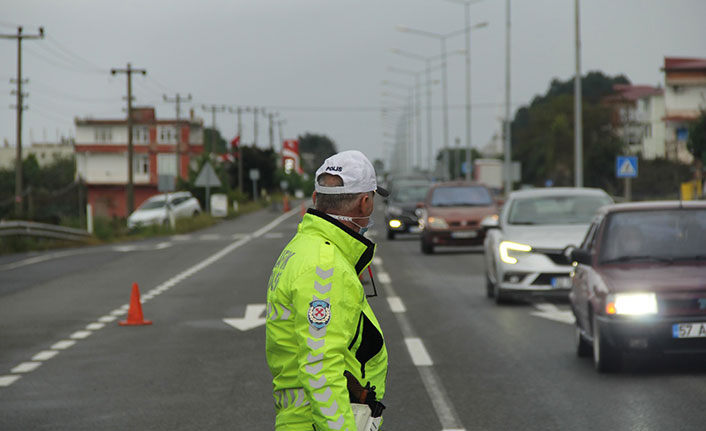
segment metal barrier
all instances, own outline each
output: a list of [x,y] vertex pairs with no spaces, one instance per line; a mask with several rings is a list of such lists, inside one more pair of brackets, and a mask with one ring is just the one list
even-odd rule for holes
[[7,236],[30,236],[75,241],[86,241],[94,236],[83,230],[48,224],[24,221],[0,221],[0,237]]

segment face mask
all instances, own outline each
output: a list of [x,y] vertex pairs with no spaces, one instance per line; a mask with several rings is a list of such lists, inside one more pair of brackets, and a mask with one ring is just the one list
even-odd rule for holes
[[367,218],[368,222],[367,226],[362,226],[357,223],[353,221],[353,217],[337,215],[326,214],[333,218],[340,221],[345,221],[349,222],[353,224],[359,228],[359,234],[364,235],[370,227],[374,226],[374,220],[369,216],[365,217],[354,217],[357,219],[363,219]]

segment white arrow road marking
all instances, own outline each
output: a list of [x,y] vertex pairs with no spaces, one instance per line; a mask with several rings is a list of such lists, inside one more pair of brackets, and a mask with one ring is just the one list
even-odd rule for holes
[[575,324],[575,319],[572,311],[568,310],[564,311],[557,308],[554,304],[546,303],[542,303],[534,305],[540,311],[536,311],[529,313],[535,316],[571,325]]
[[247,304],[244,318],[228,318],[222,319],[225,323],[241,331],[246,331],[265,324],[266,319],[259,316],[266,310],[266,304]]

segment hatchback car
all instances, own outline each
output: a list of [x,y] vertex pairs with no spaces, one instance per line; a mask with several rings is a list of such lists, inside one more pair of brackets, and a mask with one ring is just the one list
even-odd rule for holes
[[418,218],[416,211],[422,205],[430,186],[430,182],[411,182],[395,186],[390,192],[390,196],[386,200],[385,217],[387,229],[387,238],[393,240],[398,233],[420,233]]
[[576,351],[579,356],[590,356],[592,351],[595,368],[600,372],[615,371],[621,368],[623,352],[689,353],[706,353],[706,202],[684,202],[674,201],[610,205],[600,210],[579,248],[574,250],[571,255],[576,264],[570,296],[571,307],[576,320]]
[[568,257],[563,253],[566,247],[577,244],[584,237],[593,218],[601,206],[614,203],[603,190],[587,188],[544,188],[518,191],[511,193],[498,219],[484,220],[483,225],[488,231],[484,243],[487,295],[498,303],[504,302],[511,297],[525,297],[537,295],[567,297],[571,284],[570,274],[573,270]]
[[484,239],[484,232],[481,226],[481,221],[486,217],[497,213],[497,208],[488,188],[482,184],[463,182],[447,182],[435,184],[429,188],[423,207],[419,210],[419,225],[422,232],[421,239],[421,249],[424,254],[432,254],[436,246],[457,245],[461,246],[482,244]]
[[[129,229],[151,225],[165,225],[169,223],[171,216],[175,219],[194,216],[200,214],[202,210],[198,200],[189,192],[186,191],[166,194],[161,194],[150,197],[137,208],[127,219],[127,224]],[[168,197],[168,206],[167,203],[167,195]]]

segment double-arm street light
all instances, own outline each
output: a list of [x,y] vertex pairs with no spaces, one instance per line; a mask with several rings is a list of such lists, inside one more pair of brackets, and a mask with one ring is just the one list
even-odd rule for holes
[[[431,32],[403,26],[398,26],[395,28],[399,31],[418,35],[436,39],[440,41],[441,53],[442,80],[443,102],[443,142],[444,148],[448,148],[448,137],[449,133],[448,116],[448,96],[447,73],[447,63],[446,40],[451,37],[461,34],[465,32],[469,32],[473,29],[487,26],[488,22],[483,22],[472,26],[468,25],[463,29],[444,34]],[[470,137],[467,142],[469,154],[471,150],[470,145]],[[469,119],[467,117],[467,130],[470,126]],[[467,105],[467,111],[470,110],[470,101]],[[470,52],[467,48],[467,56],[470,56]],[[470,84],[467,79],[467,84],[470,89]]]
[[[438,83],[438,81],[432,82],[431,75],[431,71],[441,67],[440,66],[432,67],[432,62],[441,59],[442,55],[429,56],[425,56],[403,50],[393,48],[389,50],[395,54],[408,58],[417,60],[424,61],[426,65],[425,70],[426,74],[427,96],[427,134],[428,156],[428,168],[430,172],[434,170],[434,157],[432,131],[432,111],[431,107],[432,103],[432,83]],[[449,53],[448,56],[465,54],[466,50],[457,50]]]
[[420,74],[423,72],[416,72],[404,69],[393,67],[388,67],[388,71],[403,74],[414,77],[415,81],[414,88],[414,114],[416,126],[416,132],[415,136],[417,153],[416,158],[416,163],[418,168],[421,169],[422,165],[422,133],[421,129],[420,112],[421,99],[420,96]]
[[[407,135],[408,137],[406,145],[404,145],[405,163],[405,167],[411,169],[412,165],[412,155],[409,147],[411,146],[413,133],[412,128],[412,116],[414,111],[413,104],[414,99],[413,96],[413,87],[386,80],[382,80],[382,85],[385,86],[407,90],[408,94],[407,99],[409,102],[409,114],[407,120],[408,125],[406,129]],[[383,93],[385,95],[394,96],[393,94]]]

